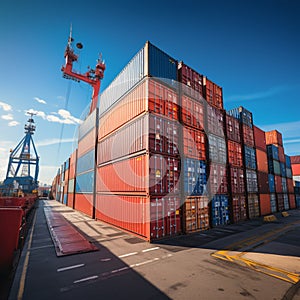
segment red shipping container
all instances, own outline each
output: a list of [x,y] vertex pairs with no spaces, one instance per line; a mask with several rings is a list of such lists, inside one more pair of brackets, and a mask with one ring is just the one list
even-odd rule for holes
[[265,132],[266,142],[267,145],[272,144],[279,146],[278,145],[282,146],[283,145],[282,138],[282,134],[276,130],[271,130],[273,131]]
[[207,118],[208,130],[209,132],[219,136],[224,137],[225,135],[225,128],[224,115],[224,111],[223,111],[211,106],[212,105],[207,105]]
[[67,206],[73,208],[74,208],[74,204],[75,194],[73,193],[68,193],[67,200],[68,198],[67,202]]
[[182,121],[185,125],[193,127],[197,129],[204,129],[204,107],[202,102],[198,102],[189,97],[183,94],[182,99],[182,105],[181,103],[182,111]]
[[207,100],[208,104],[209,104],[219,109],[223,109],[223,99],[222,88],[211,81],[205,77],[203,78],[204,88],[204,98]]
[[246,197],[245,195],[237,194],[233,194],[232,197],[232,203],[233,217],[232,219],[233,223],[237,223],[241,221],[243,221],[247,219]]
[[76,193],[75,196],[75,200],[74,209],[80,211],[90,217],[93,217],[93,194],[80,194]]
[[234,194],[240,194],[245,193],[245,185],[244,170],[240,168],[234,167],[230,167],[230,174],[231,192]]
[[232,116],[229,116],[227,113],[226,116],[226,124],[227,138],[234,141],[239,142],[241,141],[240,130],[240,125],[239,120],[238,120]]
[[265,132],[256,126],[253,126],[254,133],[254,137],[255,143],[256,148],[262,150],[266,152],[266,143]]
[[13,262],[14,252],[18,247],[19,238],[20,230],[22,222],[23,214],[23,210],[20,208],[0,208],[0,238],[1,242],[0,259],[0,265],[1,275],[8,274],[11,268]]
[[292,164],[292,175],[295,176],[300,176],[300,164]]
[[170,119],[178,120],[178,96],[176,92],[160,83],[152,79],[148,79],[149,103],[149,107],[148,105],[149,112],[153,112],[159,114],[164,115]]
[[257,170],[263,172],[268,173],[268,161],[267,154],[266,152],[262,150],[256,149],[257,166]]
[[285,159],[284,148],[282,146],[278,146],[278,152],[279,160],[280,162],[284,162],[285,164]]
[[[147,80],[144,80],[129,93],[123,98],[105,114],[100,116],[99,123],[99,128],[98,139],[100,140],[110,133],[142,113],[146,111],[148,104],[146,91],[148,83]],[[153,106],[151,110],[154,110]],[[156,109],[159,110],[159,107]]]
[[283,194],[281,194],[277,193],[277,205],[278,211],[283,211],[284,209],[284,198]]
[[70,168],[69,174],[69,178],[71,179],[75,178],[76,163],[77,159],[77,149],[71,154],[70,159],[70,165],[69,170]]
[[281,176],[277,175],[274,175],[275,179],[275,189],[276,193],[282,193],[283,191],[282,185],[282,181]]
[[296,156],[290,156],[291,164],[300,164],[300,155]]
[[269,186],[268,177],[268,173],[266,173],[258,171],[257,173],[258,187],[259,193],[263,194],[267,194],[270,193]]
[[145,238],[150,241],[150,201],[149,197],[143,196],[126,195],[102,194],[96,194],[96,219],[106,222],[123,229],[132,232]]
[[294,188],[293,179],[286,178],[288,179],[286,179],[287,183],[287,192],[290,193],[294,193]]
[[260,194],[259,196],[260,204],[260,208],[261,214],[262,216],[267,215],[271,213],[271,205],[270,194],[268,193],[266,194]]
[[205,160],[206,158],[206,148],[205,137],[205,133],[199,130],[183,126],[183,142],[184,154],[186,157],[193,158],[200,160]]
[[208,178],[208,182],[210,194],[214,195],[215,194],[226,194],[229,192],[228,191],[227,170],[226,165],[215,163],[210,163]]
[[178,66],[178,70],[179,80],[183,85],[182,84],[182,89],[185,94],[195,99],[199,100],[203,98],[203,75],[202,75],[198,73],[188,66],[186,65],[182,62],[180,62]]
[[289,201],[289,205],[290,209],[294,209],[296,208],[295,195],[296,194],[288,194]]
[[252,147],[254,147],[254,137],[253,128],[250,127],[245,124],[242,124],[243,136],[243,140],[245,145]]
[[238,143],[233,141],[227,140],[228,157],[228,161],[230,165],[235,166],[242,167],[243,165],[242,151],[241,144]]
[[96,129],[93,129],[84,137],[78,142],[78,158],[83,156],[85,154],[93,149],[95,149],[96,145]]
[[176,196],[157,197],[126,195],[102,194],[97,194],[96,199],[96,218],[138,235],[150,241],[167,236],[178,235],[181,231],[180,198]]
[[141,193],[150,194],[166,194],[172,192],[176,194],[179,190],[180,164],[180,160],[176,158],[154,154],[149,156],[148,154],[127,159],[102,166],[97,169],[97,192]]

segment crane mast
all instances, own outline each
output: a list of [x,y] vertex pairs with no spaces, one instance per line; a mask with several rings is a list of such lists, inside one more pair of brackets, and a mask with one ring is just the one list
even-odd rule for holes
[[[87,83],[91,85],[93,89],[92,98],[89,113],[90,114],[95,110],[97,106],[100,89],[101,81],[104,77],[105,65],[102,59],[101,54],[94,69],[90,69],[85,73],[81,74],[74,71],[73,68],[73,63],[78,61],[79,56],[75,53],[72,45],[74,41],[72,37],[72,28],[71,28],[67,46],[66,47],[64,55],[65,59],[65,65],[61,69],[63,73],[63,77],[67,79],[71,79],[79,82],[82,81]],[[81,43],[77,43],[76,45],[80,50],[83,47]]]

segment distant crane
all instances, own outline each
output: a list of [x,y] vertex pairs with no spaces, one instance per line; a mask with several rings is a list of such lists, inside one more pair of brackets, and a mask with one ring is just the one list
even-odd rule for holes
[[[102,59],[101,54],[97,62],[95,69],[88,68],[87,72],[83,74],[77,73],[73,71],[73,62],[78,60],[78,55],[75,54],[73,49],[72,44],[74,40],[72,37],[72,26],[71,28],[67,46],[65,51],[64,56],[66,60],[65,65],[61,69],[63,73],[63,77],[67,79],[71,79],[77,81],[83,81],[89,84],[93,87],[92,101],[91,102],[89,113],[90,114],[95,110],[97,106],[99,93],[100,89],[101,80],[104,76],[105,65]],[[81,43],[77,43],[76,46],[78,49],[82,49],[83,45]]]
[[[39,161],[39,157],[32,137],[36,129],[33,118],[34,113],[27,113],[30,117],[24,127],[25,131],[25,135],[15,148],[16,149],[11,150],[6,176],[3,184],[2,189],[8,191],[20,189],[25,193],[31,193],[38,188]],[[31,172],[34,168],[34,177],[31,176]]]

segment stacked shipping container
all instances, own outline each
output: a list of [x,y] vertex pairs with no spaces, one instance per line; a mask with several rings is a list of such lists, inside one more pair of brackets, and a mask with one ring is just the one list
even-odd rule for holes
[[228,114],[234,117],[239,120],[240,124],[240,129],[241,143],[243,154],[244,172],[245,186],[247,206],[247,213],[249,218],[254,218],[260,216],[259,202],[258,193],[257,170],[256,153],[254,140],[253,121],[252,113],[247,110],[243,107],[239,107],[228,111]]
[[79,127],[78,148],[60,168],[53,183],[53,194],[57,200],[90,216],[104,221],[129,231],[150,241],[168,236],[208,229],[210,225],[217,226],[229,223],[229,210],[231,214],[231,221],[236,222],[281,210],[295,207],[295,199],[300,205],[300,187],[295,187],[296,199],[293,192],[292,171],[296,171],[295,163],[296,159],[285,156],[280,133],[273,131],[265,134],[262,130],[253,125],[252,113],[241,107],[225,112],[223,106],[222,88],[217,85],[182,62],[178,62],[151,44],[147,42],[102,94],[99,112],[95,110]]
[[203,76],[198,73],[181,61],[178,66],[178,78],[180,83],[179,88],[179,101],[181,108],[181,112],[179,118],[181,124],[180,128],[182,133],[182,147],[181,152],[182,174],[181,193],[183,201],[182,219],[184,232],[191,232],[201,230],[205,230],[209,228],[209,201],[206,188],[207,184],[207,144],[205,131],[206,125],[205,111],[206,109],[206,103],[203,97],[204,92],[203,87]]

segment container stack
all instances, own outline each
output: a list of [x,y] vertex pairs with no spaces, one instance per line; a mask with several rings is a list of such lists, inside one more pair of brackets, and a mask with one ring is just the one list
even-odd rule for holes
[[256,150],[257,168],[258,187],[260,208],[261,215],[266,215],[277,211],[274,176],[272,174],[268,174],[268,168],[267,149],[266,145],[265,132],[256,126],[253,126],[254,130],[254,137]]
[[[96,218],[112,224],[143,237],[148,240],[152,240],[181,233],[180,186],[180,177],[181,163],[179,157],[179,102],[177,82],[177,61],[148,42],[143,47],[102,94],[101,99],[98,139],[97,171]],[[193,172],[198,172],[199,164],[194,165],[191,159],[191,166],[186,167]]]
[[230,194],[231,219],[233,223],[236,223],[247,219],[246,196],[245,186],[244,169],[243,155],[242,150],[241,138],[240,125],[239,120],[232,116],[226,113],[226,128],[227,140],[228,162],[228,186]]
[[78,139],[77,161],[76,166],[76,174],[75,197],[74,208],[78,210],[91,217],[94,217],[95,185],[96,152],[97,148],[96,146],[98,122],[98,108],[91,113],[83,123],[79,126]]
[[64,163],[64,172],[62,186],[62,194],[63,192],[62,199],[62,203],[66,205],[67,205],[68,199],[68,188],[69,176],[70,158],[68,158]]
[[[289,202],[289,208],[292,209],[296,208],[295,196],[294,189],[292,172],[291,167],[291,161],[290,156],[286,155],[285,156],[285,171],[287,187],[287,190]],[[282,167],[284,167],[283,165]]]
[[293,183],[294,187],[295,199],[297,208],[300,208],[300,157],[299,155],[297,156],[292,156],[290,157],[292,172]]
[[283,146],[281,133],[276,130],[265,132],[266,139],[268,159],[268,166],[270,174],[274,175],[275,189],[277,200],[277,211],[289,210],[289,203],[286,173],[285,156]]
[[182,141],[181,158],[182,166],[181,170],[183,179],[181,187],[183,203],[183,209],[182,213],[183,223],[183,231],[187,233],[201,230],[205,230],[209,228],[209,216],[208,197],[206,188],[207,182],[207,174],[206,151],[207,151],[205,130],[206,126],[205,113],[206,106],[203,97],[203,76],[198,73],[182,62],[178,64],[178,77],[180,84],[179,95],[181,106],[180,120],[182,132]]
[[77,153],[77,149],[71,154],[70,159],[69,176],[68,187],[67,206],[74,208],[75,191],[76,177],[76,169]]
[[223,106],[222,88],[206,78],[204,78],[204,95],[207,102],[206,109],[206,122],[207,124],[206,129],[208,141],[208,188],[210,200],[211,212],[211,223],[212,227],[228,224],[230,220],[228,189],[227,151],[226,142],[225,119],[225,113]]
[[245,187],[247,198],[247,211],[249,219],[257,217],[260,215],[258,192],[257,172],[256,153],[254,139],[253,124],[253,120],[252,113],[241,106],[239,107],[228,111],[228,114],[234,117],[239,120],[240,124],[240,129],[243,152],[244,169]]

